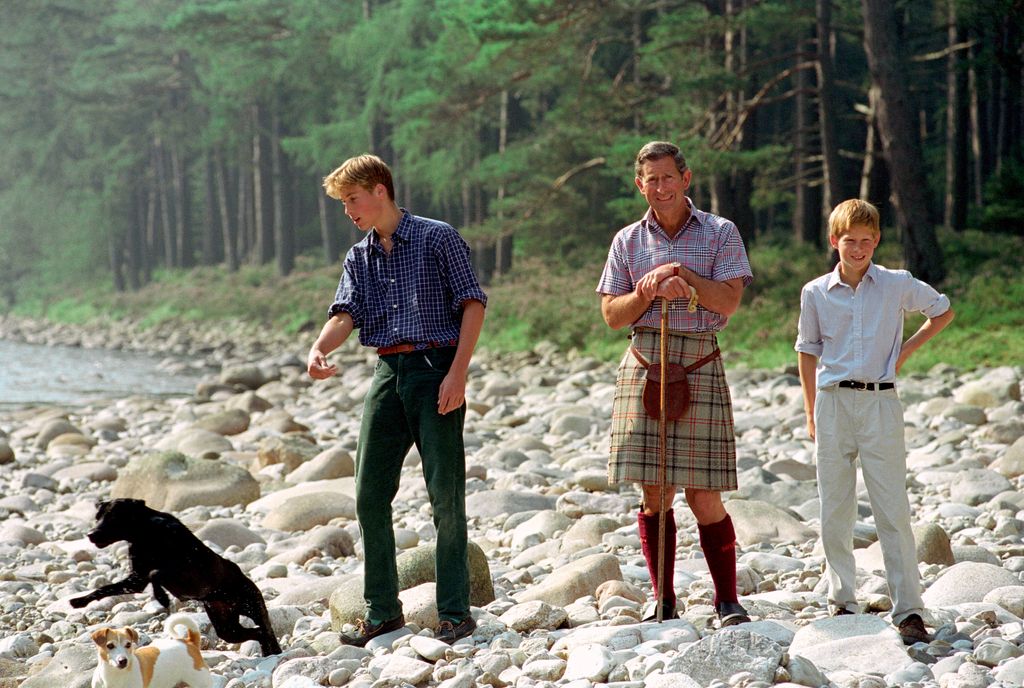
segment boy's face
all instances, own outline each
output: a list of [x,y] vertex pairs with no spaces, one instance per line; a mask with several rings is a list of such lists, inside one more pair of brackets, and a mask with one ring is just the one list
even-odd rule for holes
[[369,190],[357,185],[347,186],[342,189],[341,200],[344,206],[345,213],[361,231],[367,231],[378,225],[384,211],[387,207],[389,201],[387,191],[383,184],[377,184],[373,190]]
[[686,193],[690,185],[691,172],[688,168],[685,173],[680,173],[671,155],[661,158],[647,161],[642,164],[640,173],[635,180],[637,187],[658,217],[669,218],[677,216],[686,206]]
[[881,238],[867,225],[856,224],[840,237],[831,236],[830,241],[831,245],[838,250],[840,263],[844,270],[859,272],[866,270],[873,257],[873,253]]

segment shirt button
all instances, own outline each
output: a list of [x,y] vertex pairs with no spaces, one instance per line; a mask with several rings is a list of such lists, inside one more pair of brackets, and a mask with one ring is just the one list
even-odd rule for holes
[[391,279],[390,281],[391,283],[395,283],[396,280],[395,279]]
[[395,304],[393,306],[394,309],[397,309],[399,305]]

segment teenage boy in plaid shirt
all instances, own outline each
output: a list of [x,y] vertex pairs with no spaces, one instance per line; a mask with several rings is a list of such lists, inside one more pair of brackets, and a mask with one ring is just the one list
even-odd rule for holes
[[436,561],[437,605],[440,622],[436,637],[451,643],[472,633],[477,625],[470,614],[463,432],[467,370],[483,324],[486,298],[471,267],[468,246],[450,224],[412,215],[396,205],[390,168],[377,156],[361,155],[348,160],[323,180],[328,195],[343,202],[346,214],[367,236],[349,250],[328,320],[307,356],[308,374],[315,379],[326,379],[339,371],[326,357],[359,328],[360,344],[376,348],[379,356],[372,384],[365,399],[356,460],[356,509],[364,551],[364,595],[369,609],[353,634],[341,634],[342,643],[361,646],[375,637],[404,626],[398,586],[391,504],[397,492],[403,460],[413,443],[418,447],[437,534]]
[[[733,222],[697,209],[686,195],[692,175],[678,147],[668,142],[650,142],[639,151],[635,161],[635,183],[650,207],[643,219],[620,230],[613,241],[597,290],[602,296],[602,314],[610,328],[632,327],[632,344],[648,361],[659,362],[660,298],[670,300],[668,350],[670,363],[691,365],[718,351],[716,335],[739,306],[744,287],[753,279],[741,238]],[[678,421],[669,421],[667,432],[667,486],[663,502],[659,502],[659,421],[646,415],[641,396],[647,370],[627,351],[619,367],[614,398],[609,483],[639,482],[644,493],[638,523],[642,548],[655,588],[658,575],[659,512],[665,510],[664,591],[655,590],[655,604],[661,603],[664,619],[676,616],[676,597],[673,585],[676,527],[672,505],[677,486],[684,488],[686,500],[698,523],[699,538],[715,588],[715,609],[723,627],[750,621],[736,594],[735,531],[719,493],[737,488],[735,437],[730,395],[720,355],[688,374],[691,403],[688,413]],[[687,312],[692,287],[700,297],[696,313]],[[656,606],[644,620],[657,618]]]

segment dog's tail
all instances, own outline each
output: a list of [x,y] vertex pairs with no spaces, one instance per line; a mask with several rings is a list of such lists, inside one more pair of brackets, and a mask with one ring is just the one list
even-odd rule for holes
[[[200,634],[198,625],[189,615],[182,613],[176,613],[167,618],[164,625],[164,633],[168,636],[199,647],[200,642]],[[181,634],[178,629],[185,627],[185,633]]]

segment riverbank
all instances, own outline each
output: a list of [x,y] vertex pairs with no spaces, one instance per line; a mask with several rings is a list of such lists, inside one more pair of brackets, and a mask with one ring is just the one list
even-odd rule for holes
[[100,624],[129,624],[155,635],[164,613],[148,593],[112,598],[75,611],[67,599],[126,573],[122,545],[98,551],[85,539],[98,499],[134,496],[173,513],[246,571],[263,591],[285,654],[263,660],[254,644],[230,645],[218,639],[198,606],[183,607],[199,622],[218,687],[395,685],[494,686],[661,686],[874,685],[979,686],[996,679],[1019,685],[1024,675],[1024,584],[1024,478],[1023,368],[962,371],[948,365],[902,379],[910,470],[908,481],[933,644],[904,648],[884,618],[889,607],[874,524],[862,492],[856,535],[860,616],[829,618],[818,541],[814,472],[796,378],[783,373],[729,369],[737,426],[741,488],[726,502],[738,530],[740,596],[756,621],[734,629],[716,630],[710,601],[712,588],[697,541],[696,525],[681,498],[676,506],[679,529],[675,583],[685,617],[662,625],[637,623],[652,587],[638,545],[633,486],[609,487],[604,476],[615,365],[581,355],[566,356],[550,343],[517,354],[477,356],[470,374],[466,431],[474,614],[480,629],[452,648],[433,642],[432,525],[416,451],[408,458],[394,512],[407,628],[366,650],[338,646],[336,630],[361,614],[361,547],[354,517],[352,466],[362,397],[372,374],[374,355],[353,346],[335,354],[346,376],[315,384],[303,373],[304,335],[275,333],[255,341],[244,324],[192,330],[43,327],[6,318],[0,329],[39,342],[58,341],[175,353],[217,369],[186,398],[162,399],[139,394],[71,409],[47,406],[0,414],[0,629],[0,685],[86,687],[96,656],[86,632]]

